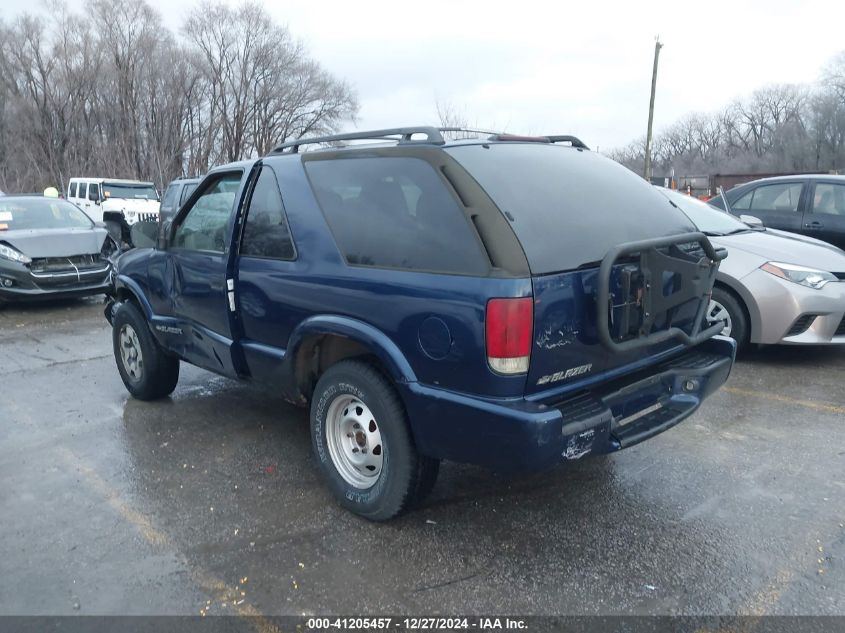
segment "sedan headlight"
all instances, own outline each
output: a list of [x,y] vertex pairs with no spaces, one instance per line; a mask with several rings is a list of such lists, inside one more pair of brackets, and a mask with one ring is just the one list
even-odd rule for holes
[[829,282],[838,280],[836,276],[829,272],[795,265],[777,262],[768,262],[761,266],[762,270],[786,280],[811,288],[817,289],[821,289]]
[[0,243],[0,258],[11,260],[19,263],[26,264],[31,263],[32,259],[15,249],[3,243]]

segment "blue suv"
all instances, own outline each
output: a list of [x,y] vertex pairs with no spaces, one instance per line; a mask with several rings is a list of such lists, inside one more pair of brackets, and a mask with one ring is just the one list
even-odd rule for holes
[[266,157],[212,168],[168,225],[150,229],[148,246],[125,252],[117,261],[108,309],[118,370],[130,394],[142,400],[166,397],[176,387],[181,360],[232,378],[260,381],[309,409],[314,453],[328,484],[342,506],[372,520],[390,519],[431,491],[442,459],[511,470],[538,469],[628,447],[668,429],[695,411],[728,377],[734,358],[734,341],[715,335],[722,326],[704,329],[704,313],[723,251],[716,251],[679,209],[636,175],[569,136],[525,137],[498,135],[447,141],[448,130],[421,126],[301,140],[280,145]]

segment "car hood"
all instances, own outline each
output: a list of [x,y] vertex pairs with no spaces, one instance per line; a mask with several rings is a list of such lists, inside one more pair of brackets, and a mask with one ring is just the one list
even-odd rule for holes
[[845,272],[845,251],[819,240],[787,232],[768,229],[764,231],[754,231],[733,235],[710,238],[713,243],[728,248],[730,261],[730,251],[738,249],[757,256],[765,260],[798,265],[834,272]]
[[135,211],[141,213],[157,213],[161,203],[157,200],[114,198],[110,197],[103,201],[101,205],[104,211]]
[[5,242],[24,254],[32,258],[51,257],[68,257],[78,255],[99,253],[108,234],[105,229],[97,227],[89,229],[53,229],[31,230],[16,230],[0,232],[0,241]]

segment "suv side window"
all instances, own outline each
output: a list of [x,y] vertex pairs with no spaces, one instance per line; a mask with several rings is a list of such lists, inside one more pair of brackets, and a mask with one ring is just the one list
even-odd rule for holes
[[845,217],[845,185],[829,183],[816,183],[813,205],[813,213],[818,213],[841,216]]
[[[751,194],[750,205],[748,209],[752,210],[798,212],[800,197],[803,185],[801,182],[784,183],[765,185],[755,188]],[[743,201],[746,196],[738,202]],[[738,206],[742,209],[746,207]]]
[[285,260],[295,259],[295,251],[288,225],[277,181],[271,167],[263,166],[251,194],[244,227],[240,252],[241,256],[262,257]]
[[77,182],[73,182],[70,186],[68,197],[76,198],[77,196],[77,192],[78,184]]
[[180,248],[221,253],[225,251],[225,241],[226,231],[242,176],[240,172],[222,174],[206,186],[204,192],[195,202],[175,231],[172,244],[173,248]]
[[99,184],[89,184],[88,191],[88,199],[92,201],[100,201],[99,190]]
[[160,205],[162,208],[169,209],[176,206],[176,200],[178,196],[179,186],[178,184],[171,184],[167,189]]
[[181,206],[193,192],[196,188],[197,184],[195,183],[191,183],[183,186],[181,194],[179,201],[179,205]]
[[424,271],[483,275],[489,272],[488,260],[465,214],[448,190],[442,178],[431,165],[422,159],[406,157],[359,157],[305,160],[304,165],[315,194],[342,254],[350,264]]

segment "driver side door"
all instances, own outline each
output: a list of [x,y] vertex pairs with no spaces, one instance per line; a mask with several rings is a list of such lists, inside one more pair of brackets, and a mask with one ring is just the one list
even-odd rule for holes
[[237,376],[232,356],[233,339],[230,303],[227,284],[227,273],[230,254],[232,223],[242,191],[243,170],[215,174],[203,183],[203,192],[188,209],[183,209],[174,222],[168,252],[172,272],[171,311],[181,330],[180,349],[176,350],[184,360],[217,373],[233,377]]

